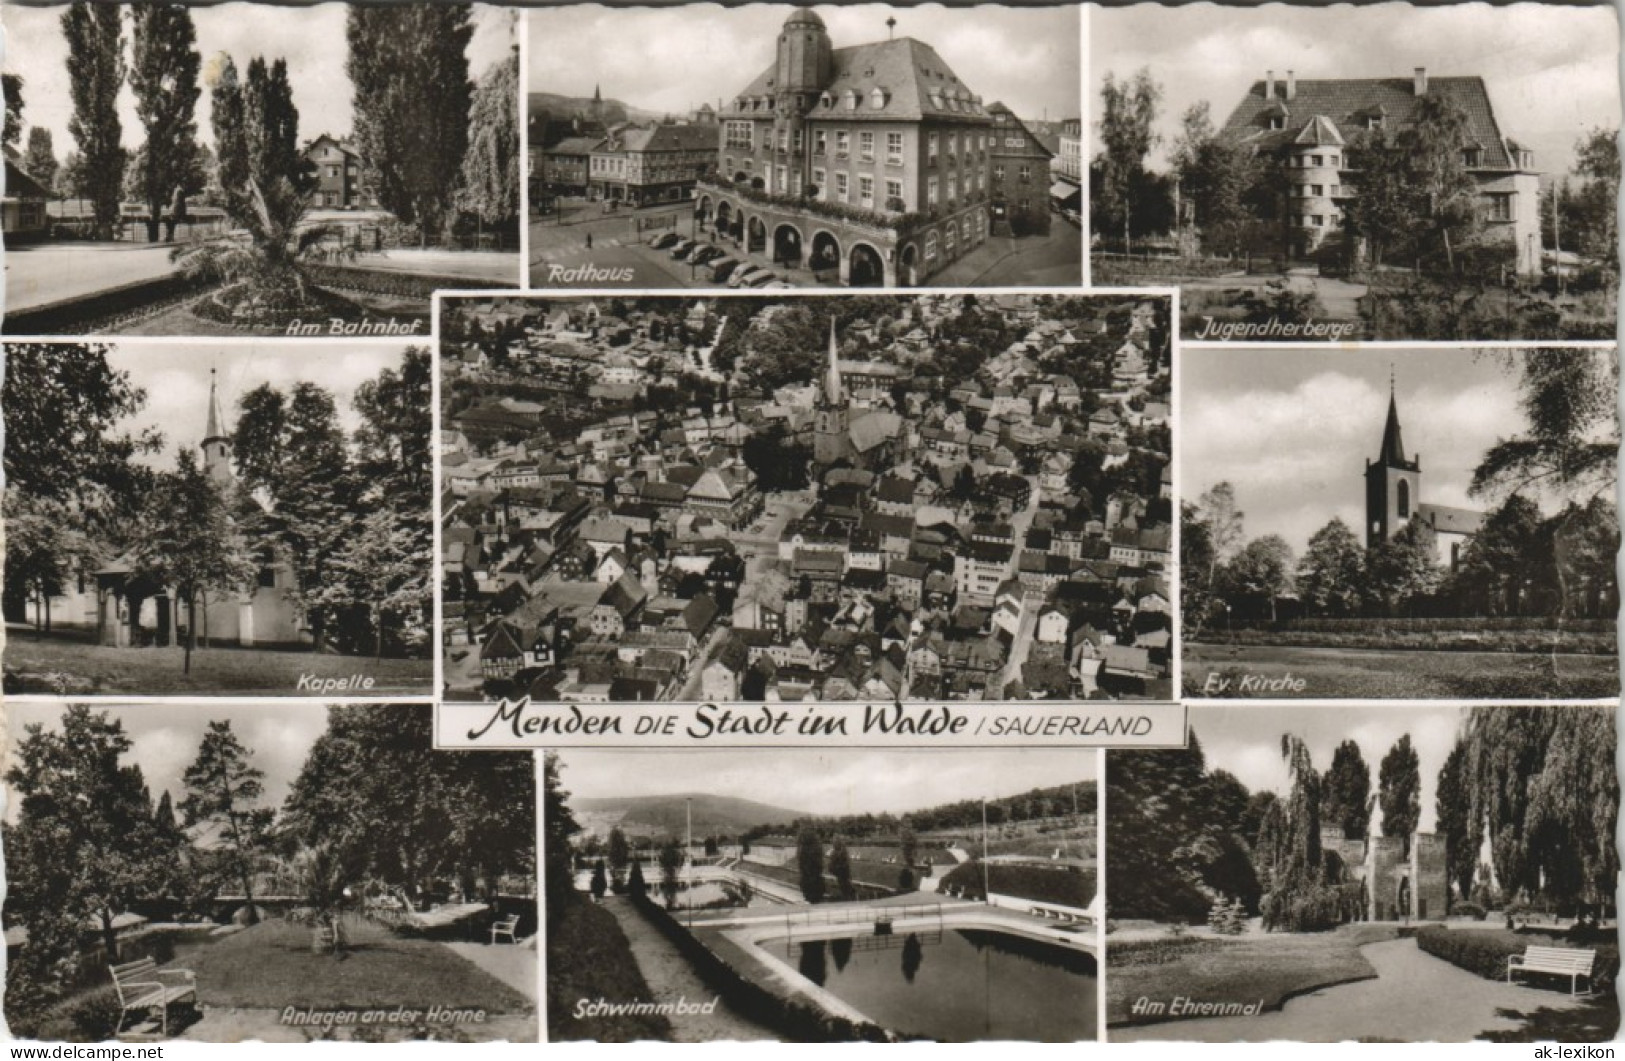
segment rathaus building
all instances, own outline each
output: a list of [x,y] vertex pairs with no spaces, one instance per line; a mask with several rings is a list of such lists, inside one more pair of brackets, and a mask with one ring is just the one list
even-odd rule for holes
[[778,37],[775,62],[746,86],[719,114],[718,172],[696,188],[698,222],[777,262],[852,286],[919,284],[987,239],[993,121],[988,102],[966,85],[928,44],[906,37],[836,49],[819,15],[802,8],[789,15]]

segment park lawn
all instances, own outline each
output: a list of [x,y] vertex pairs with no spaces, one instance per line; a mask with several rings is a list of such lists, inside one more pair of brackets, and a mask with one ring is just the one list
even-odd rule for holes
[[[1620,689],[1618,659],[1610,655],[1565,654],[1540,656],[1505,652],[1421,651],[1190,644],[1184,656],[1184,689],[1187,696],[1319,699],[1592,699],[1617,697]],[[1242,675],[1270,678],[1290,676],[1305,681],[1301,691],[1237,688]],[[1223,693],[1209,684],[1209,675],[1232,678],[1232,690]]]
[[580,900],[571,903],[547,933],[547,996],[549,1041],[597,1040],[602,1042],[671,1041],[674,1032],[666,1017],[656,1014],[623,1014],[577,1018],[574,1009],[581,1000],[603,1000],[611,1002],[645,1002],[654,996],[636,962],[625,935],[613,914],[592,902]]
[[259,1008],[307,1007],[326,1010],[406,1007],[423,1011],[432,1006],[478,1009],[494,1014],[530,1012],[532,1004],[522,995],[439,943],[399,936],[382,926],[356,917],[346,921],[349,945],[342,955],[312,953],[310,927],[279,919],[266,920],[179,959],[177,963],[196,972],[199,1003],[206,1007]]
[[1262,1000],[1264,1010],[1277,1009],[1288,999],[1319,988],[1374,978],[1377,973],[1360,952],[1361,945],[1397,938],[1397,928],[1379,925],[1345,925],[1329,933],[1267,934],[1237,938],[1187,937],[1169,947],[1170,960],[1156,963],[1117,960],[1108,937],[1107,1023],[1116,1026],[1155,1023],[1177,1018],[1132,1014],[1132,1006],[1140,998],[1168,1004],[1177,996],[1197,1002],[1252,1003]]
[[[183,674],[182,648],[118,648],[53,638],[38,640],[25,633],[8,636],[3,659],[7,670],[20,676],[24,693],[160,695],[164,694],[219,693],[301,696],[323,696],[323,691],[296,688],[303,673],[321,678],[344,679],[356,674],[373,678],[373,686],[364,689],[357,686],[332,695],[428,694],[433,688],[432,660],[353,657],[302,651],[232,647],[201,648],[193,653],[190,674]],[[65,677],[62,686],[54,685],[53,674]]]

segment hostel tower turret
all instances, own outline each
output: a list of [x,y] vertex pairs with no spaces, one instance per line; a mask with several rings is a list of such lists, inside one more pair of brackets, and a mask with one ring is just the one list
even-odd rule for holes
[[773,146],[791,175],[789,188],[779,190],[795,194],[810,186],[809,154],[805,118],[834,74],[833,49],[825,24],[816,13],[808,9],[796,9],[786,20],[777,41],[774,94]]

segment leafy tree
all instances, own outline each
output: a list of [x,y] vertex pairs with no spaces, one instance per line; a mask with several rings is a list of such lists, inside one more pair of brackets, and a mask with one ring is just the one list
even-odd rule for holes
[[835,879],[837,893],[840,900],[848,901],[856,898],[852,883],[851,862],[845,838],[838,835],[834,839],[829,856],[827,871]]
[[626,892],[636,898],[643,898],[647,892],[647,887],[642,868],[642,862],[641,858],[632,862],[626,885]]
[[[560,773],[560,762],[557,752],[547,750],[543,755],[543,822],[545,857],[543,888],[548,927],[553,929],[575,900],[574,877],[570,856],[571,839],[581,830],[569,804],[569,792],[563,788]],[[594,877],[593,894],[601,898],[602,892],[599,886],[603,870],[603,861],[599,860]]]
[[257,919],[254,903],[254,878],[258,859],[267,842],[274,815],[272,808],[258,806],[264,795],[264,772],[251,764],[252,751],[240,742],[229,721],[210,721],[196,756],[183,775],[186,794],[179,805],[188,828],[202,823],[217,827],[224,845],[221,853],[224,866],[244,891],[246,912],[250,921]]
[[1212,551],[1204,576],[1207,587],[1213,589],[1219,566],[1229,561],[1242,546],[1244,539],[1243,527],[1244,515],[1236,506],[1234,487],[1227,480],[1216,484],[1201,495],[1196,502],[1197,521],[1204,525]]
[[1454,584],[1489,615],[1522,616],[1533,602],[1529,599],[1534,588],[1550,582],[1553,578],[1551,541],[1538,505],[1531,499],[1515,494],[1510,496],[1496,509],[1489,512],[1478,530],[1467,543],[1453,577]]
[[518,216],[520,197],[518,100],[519,96],[519,59],[517,51],[493,66],[481,80],[475,92],[468,117],[469,141],[461,170],[460,205],[486,225],[508,225]]
[[91,201],[96,238],[104,240],[111,238],[120,213],[120,190],[126,159],[117,100],[126,75],[121,6],[88,2],[72,3],[60,16],[66,45],[67,69],[73,112],[68,128],[77,146],[78,164],[74,172],[78,193]]
[[1253,213],[1247,201],[1248,193],[1258,179],[1258,167],[1245,147],[1217,136],[1211,120],[1209,102],[1201,101],[1190,107],[1182,117],[1182,131],[1174,153],[1174,170],[1178,177],[1181,197],[1189,204],[1193,215],[1190,219],[1202,232],[1208,249],[1229,244],[1233,248]]
[[423,241],[440,232],[467,148],[473,91],[466,52],[473,35],[471,4],[425,4],[389,8],[356,5],[349,8],[347,32],[349,51],[346,67],[354,90],[355,142],[367,169],[368,185],[376,190],[381,204],[405,222],[418,225]]
[[1102,106],[1098,133],[1103,149],[1100,161],[1104,180],[1098,187],[1099,204],[1106,215],[1120,224],[1125,252],[1132,246],[1131,218],[1134,214],[1137,187],[1144,175],[1146,157],[1161,139],[1152,129],[1163,90],[1152,78],[1148,69],[1142,69],[1130,78],[1120,80],[1108,71],[1101,92]]
[[175,472],[158,478],[141,524],[142,535],[135,547],[136,568],[158,584],[173,587],[178,601],[186,607],[187,629],[184,644],[183,673],[189,673],[192,654],[197,646],[197,608],[205,595],[230,593],[253,581],[258,567],[227,508],[225,496],[191,450],[180,451]]
[[1402,858],[1409,858],[1411,839],[1420,821],[1420,774],[1419,761],[1409,734],[1400,737],[1381,762],[1379,769],[1379,804],[1382,815],[1383,836],[1402,840]]
[[911,866],[915,864],[917,856],[917,839],[914,825],[911,820],[904,818],[899,827],[899,844],[901,861],[906,865]]
[[1268,535],[1248,542],[1231,563],[1228,570],[1235,588],[1242,593],[1267,599],[1272,621],[1276,618],[1276,608],[1278,599],[1292,592],[1294,567],[1291,547],[1279,535]]
[[1312,763],[1307,744],[1294,734],[1282,736],[1281,751],[1289,772],[1290,791],[1286,799],[1273,804],[1261,828],[1258,853],[1265,868],[1259,876],[1269,884],[1261,905],[1266,930],[1308,931],[1329,928],[1339,920],[1339,913],[1328,900],[1327,881],[1321,834],[1322,781]]
[[1564,230],[1568,241],[1583,252],[1600,260],[1608,270],[1618,276],[1618,219],[1617,210],[1621,171],[1617,129],[1593,128],[1576,144],[1577,160],[1573,171],[1581,183],[1569,199],[1568,222]]
[[815,904],[823,901],[825,894],[825,871],[823,845],[816,831],[809,826],[800,832],[797,845],[797,861],[800,890],[807,901]]
[[1348,616],[1359,611],[1365,592],[1365,552],[1352,530],[1339,518],[1335,518],[1310,538],[1305,554],[1299,561],[1296,573],[1296,587],[1302,601],[1316,613],[1333,616]]
[[139,116],[147,136],[139,162],[141,194],[148,210],[147,228],[148,242],[157,242],[165,206],[171,205],[168,238],[173,241],[175,222],[185,215],[185,184],[196,155],[194,112],[201,92],[199,85],[200,57],[196,47],[195,31],[189,10],[184,5],[151,3],[132,7],[132,57],[129,74]]
[[1433,594],[1441,584],[1443,573],[1437,561],[1436,535],[1429,525],[1420,520],[1411,519],[1387,540],[1374,543],[1368,551],[1366,559],[1367,584],[1374,598],[1382,602],[1384,614],[1392,616],[1409,609],[1419,600]]
[[1365,841],[1369,831],[1370,806],[1370,773],[1357,742],[1345,739],[1335,750],[1331,766],[1323,779],[1321,817],[1322,825],[1339,828],[1345,837],[1351,840]]
[[607,849],[608,861],[613,889],[618,893],[624,890],[627,868],[631,858],[630,847],[623,831],[618,826],[612,828],[609,834]]
[[608,889],[605,861],[601,857],[594,864],[590,882],[590,890],[596,900],[602,900]]
[[24,80],[19,74],[7,73],[0,76],[0,93],[4,98],[5,114],[3,135],[0,140],[6,147],[14,147],[20,142],[23,123],[22,115],[24,107]]
[[1213,570],[1216,565],[1216,551],[1213,544],[1210,526],[1198,518],[1196,504],[1185,500],[1181,505],[1180,554],[1179,560],[1181,604],[1181,615],[1188,631],[1193,637],[1201,632],[1212,605],[1213,597],[1200,573]]
[[685,855],[675,838],[668,837],[660,846],[657,857],[661,872],[661,887],[668,909],[675,907],[680,885],[679,876]]
[[1440,770],[1436,785],[1436,830],[1444,840],[1447,879],[1454,884],[1456,895],[1464,900],[1471,898],[1482,834],[1480,822],[1473,817],[1472,780],[1468,773],[1470,762],[1470,749],[1466,739],[1457,739]]
[[61,993],[77,973],[82,933],[87,921],[98,925],[106,955],[118,954],[114,919],[147,893],[155,878],[153,808],[139,767],[120,763],[133,745],[117,718],[78,704],[67,707],[57,731],[35,724],[24,727],[5,778],[18,808],[16,823],[6,831],[7,920],[29,930],[29,942],[7,974],[8,1019],[12,1002],[36,1009]]
[[1389,252],[1413,250],[1420,255],[1441,255],[1445,268],[1454,272],[1457,251],[1477,233],[1477,187],[1466,167],[1463,154],[1470,145],[1470,119],[1457,100],[1443,93],[1432,93],[1421,99],[1411,120],[1398,130],[1385,128],[1362,133],[1348,144],[1348,165],[1357,175],[1358,195],[1351,200],[1344,214],[1348,229],[1366,238],[1373,266],[1382,264]]
[[59,164],[55,156],[50,129],[36,126],[29,130],[27,151],[22,163],[22,168],[48,191],[54,187]]

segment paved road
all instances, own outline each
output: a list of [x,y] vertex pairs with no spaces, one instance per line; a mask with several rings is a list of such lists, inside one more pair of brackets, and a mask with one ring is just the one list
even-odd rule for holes
[[20,311],[167,275],[175,270],[169,259],[171,245],[126,243],[76,243],[7,247],[5,252],[6,306],[10,311]]
[[1369,944],[1361,950],[1378,974],[1378,979],[1322,989],[1286,1002],[1282,1009],[1258,1016],[1171,1021],[1143,1027],[1115,1029],[1109,1033],[1113,1041],[1163,1040],[1220,1042],[1287,1040],[1322,1042],[1367,1039],[1403,1042],[1469,1042],[1485,1032],[1518,1029],[1522,1021],[1498,1016],[1500,1009],[1525,1010],[1536,1006],[1567,1010],[1581,1004],[1566,994],[1483,979],[1420,950],[1411,938]]
[[[652,1001],[704,1003],[716,998],[717,992],[708,986],[676,948],[624,897],[608,897],[604,902],[605,908],[615,916],[628,940],[635,961],[650,989]],[[723,1000],[712,1014],[672,1014],[668,1016],[675,1042],[744,1041],[777,1040],[778,1034],[729,1008]]]

